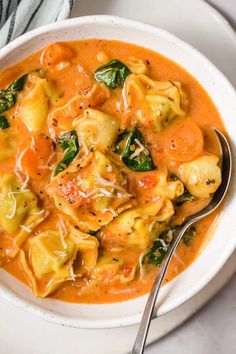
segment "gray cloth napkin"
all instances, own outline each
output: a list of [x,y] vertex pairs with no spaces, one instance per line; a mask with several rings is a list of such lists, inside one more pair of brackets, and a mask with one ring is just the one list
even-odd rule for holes
[[10,42],[10,41],[24,33],[37,27],[56,21],[62,20],[69,17],[73,4],[74,0],[0,0],[0,47],[2,47]]

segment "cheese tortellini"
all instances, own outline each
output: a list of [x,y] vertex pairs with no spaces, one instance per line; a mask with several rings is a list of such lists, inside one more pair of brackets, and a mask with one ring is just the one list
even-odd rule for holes
[[26,92],[22,97],[18,105],[18,114],[25,124],[30,131],[37,131],[41,129],[45,125],[47,118],[49,110],[49,102],[54,106],[58,105],[59,97],[58,93],[56,89],[48,79],[41,77],[36,73],[33,73],[28,75],[28,84],[25,90]]
[[101,242],[104,247],[110,249],[118,249],[121,247],[135,247],[144,250],[149,246],[162,230],[163,225],[160,224],[161,221],[167,221],[174,213],[174,209],[171,202],[167,202],[161,198],[155,202],[151,202],[145,206],[128,210],[123,212],[105,227],[104,227],[100,233]]
[[122,211],[123,206],[132,197],[126,190],[126,179],[123,173],[119,171],[115,164],[101,152],[95,151],[91,156],[87,163],[84,167],[76,166],[71,166],[68,170],[60,174],[52,180],[49,188],[49,192],[54,198],[56,206],[70,217],[83,231],[88,232],[89,230],[96,231],[111,221],[116,215]]
[[134,279],[136,271],[136,266],[130,267],[129,272],[125,272],[129,274],[124,274],[125,263],[123,259],[119,258],[120,259],[115,259],[111,257],[107,256],[101,256],[98,261],[95,268],[91,275],[92,280],[92,284],[91,285],[97,284],[97,283],[101,282],[105,284],[111,284],[115,282],[118,282],[124,284]]
[[131,57],[127,62],[127,64],[130,70],[133,74],[145,74],[145,76],[148,72],[148,68],[147,63],[144,62],[144,60],[135,58],[136,57]]
[[[14,175],[2,175],[0,181],[0,225],[7,233],[16,235],[14,239],[14,244],[16,248],[23,244],[33,229],[41,222],[45,219],[49,212],[41,211],[37,205],[38,204],[38,200],[34,193],[27,189],[22,189],[22,186]],[[17,249],[11,254],[14,256],[17,251]]]
[[200,198],[209,198],[211,194],[215,192],[221,183],[221,170],[219,166],[218,167],[219,158],[213,155],[204,155],[190,162],[182,164],[179,169],[180,176],[182,180],[186,186],[189,192],[194,196]]
[[[35,236],[28,241],[28,246],[30,250],[28,260],[23,250],[20,250],[19,259],[29,282],[31,283],[33,291],[36,296],[44,297],[54,292],[61,283],[70,280],[74,280],[78,277],[91,273],[96,265],[98,253],[98,242],[96,238],[69,227],[67,234],[60,234],[60,232],[51,230],[47,231]],[[43,282],[43,287],[39,286],[39,282]]]
[[118,119],[100,111],[93,109],[85,109],[83,115],[83,117],[78,119],[75,123],[77,133],[80,143],[88,149],[92,147],[100,149],[101,151],[105,151],[107,149],[112,146],[118,134],[120,124],[119,123]]
[[175,118],[185,116],[188,103],[187,97],[179,82],[166,81],[155,81],[149,78],[145,75],[139,74],[136,75],[130,74],[126,81],[123,89],[124,105],[125,109],[134,109],[135,103],[134,97],[138,98],[139,105],[136,104],[137,117],[137,121],[145,126],[153,129],[159,131]]

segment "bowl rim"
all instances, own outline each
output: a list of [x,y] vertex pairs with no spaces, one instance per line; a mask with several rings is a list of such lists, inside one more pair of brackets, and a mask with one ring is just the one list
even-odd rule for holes
[[[172,41],[181,47],[191,55],[197,57],[201,62],[209,67],[213,73],[215,73],[236,98],[236,91],[230,82],[220,70],[206,57],[194,47],[171,33],[155,26],[143,23],[139,21],[131,20],[116,16],[104,15],[92,15],[73,18],[62,21],[49,24],[38,28],[24,34],[14,40],[0,50],[0,60],[14,50],[26,43],[30,40],[37,36],[60,28],[60,30],[66,29],[67,27],[92,23],[104,24],[114,24],[122,26],[126,26],[136,30],[146,31],[147,35],[151,32],[161,35],[162,37]],[[32,304],[22,298],[4,285],[0,285],[0,296],[4,298],[18,307],[23,309],[45,320],[65,326],[80,328],[88,328],[92,329],[111,328],[139,324],[141,313],[119,317],[94,320],[67,317],[56,313],[54,311],[43,309],[40,305]],[[220,270],[236,248],[236,239],[224,254],[211,268],[202,279],[198,282],[198,286],[193,289],[186,291],[186,293],[176,301],[174,306],[169,306],[167,313],[185,302],[201,290]],[[158,313],[159,316],[165,313]],[[179,276],[175,277],[176,281]]]

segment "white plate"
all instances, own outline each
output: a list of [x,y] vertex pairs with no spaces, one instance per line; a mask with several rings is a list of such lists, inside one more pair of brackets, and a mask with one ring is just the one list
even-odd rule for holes
[[[181,23],[172,20],[170,13],[175,14],[179,9],[180,1],[150,1],[148,6],[143,6],[144,1],[135,0],[136,8],[129,6],[135,1],[129,0],[129,5],[127,10],[127,1],[120,0],[109,4],[105,1],[109,11],[104,11],[104,1],[96,1],[93,13],[98,12],[98,4],[102,13],[108,13],[126,17],[131,17],[149,22],[170,30],[197,47],[216,63],[228,76],[232,82],[236,82],[233,70],[236,44],[233,32],[220,17],[203,5],[201,1],[181,0],[181,4],[185,9],[184,13],[185,17],[181,19]],[[0,303],[2,310],[0,318],[0,344],[0,354],[29,353],[36,353],[36,349],[31,350],[37,342],[37,353],[49,354],[53,352],[62,353],[77,353],[81,354],[92,353],[96,349],[97,354],[111,353],[110,348],[114,348],[111,354],[122,353],[130,348],[136,328],[132,327],[124,329],[100,331],[90,331],[61,328],[28,315],[1,300]],[[203,297],[200,293],[184,305],[168,314],[169,321],[166,316],[154,321],[149,340],[153,341],[166,333],[185,319],[188,315],[192,313],[217,290],[224,284],[224,278],[210,283],[203,293],[208,295]],[[221,48],[217,49],[215,38],[224,44],[224,50],[225,60],[219,61],[222,54]],[[206,28],[211,31],[209,36],[202,36]],[[83,13],[84,9],[82,0],[80,0],[79,5]],[[226,271],[229,276],[233,271],[233,266]],[[201,13],[200,17],[195,21],[197,11]],[[187,304],[191,310],[183,310]],[[183,311],[186,316],[179,316]]]

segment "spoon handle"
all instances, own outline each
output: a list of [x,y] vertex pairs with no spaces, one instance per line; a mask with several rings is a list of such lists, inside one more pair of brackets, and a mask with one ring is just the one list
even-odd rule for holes
[[192,220],[183,225],[177,232],[169,247],[165,258],[162,264],[157,277],[155,280],[148,298],[139,328],[134,345],[132,350],[132,354],[143,354],[146,340],[152,317],[157,297],[159,293],[160,288],[169,264],[171,260],[173,254],[187,229],[190,227],[193,222]]

